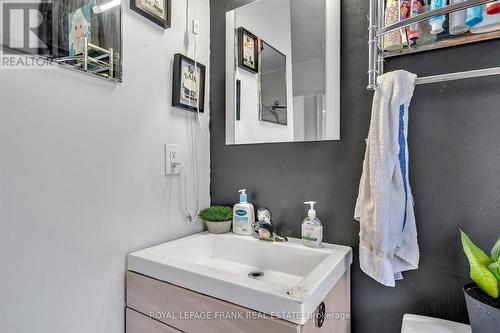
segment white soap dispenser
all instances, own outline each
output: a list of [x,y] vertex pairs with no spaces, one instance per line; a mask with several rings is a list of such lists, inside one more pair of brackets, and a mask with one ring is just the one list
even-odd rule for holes
[[246,189],[241,189],[243,190],[239,190],[240,194],[240,202],[233,207],[233,232],[237,234],[250,236],[253,235],[253,225],[255,222],[255,213],[254,208],[252,204],[248,203],[248,198],[246,193]]
[[318,248],[322,246],[323,230],[322,224],[320,220],[316,216],[316,212],[314,208],[316,202],[310,201],[304,203],[311,206],[308,212],[308,216],[303,220],[302,225],[302,239],[303,245]]

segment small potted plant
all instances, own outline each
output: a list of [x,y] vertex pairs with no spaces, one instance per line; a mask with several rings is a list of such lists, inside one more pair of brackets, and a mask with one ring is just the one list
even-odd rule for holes
[[232,210],[230,207],[218,206],[212,206],[202,210],[199,214],[199,217],[206,222],[209,233],[219,234],[226,233],[231,230],[232,220]]
[[468,259],[470,267],[470,278],[475,282],[467,284],[464,288],[464,292],[471,326],[474,333],[497,333],[500,329],[500,258],[500,237],[491,251],[491,255],[487,255],[485,252],[475,245],[465,233],[461,231],[461,237],[463,249]]

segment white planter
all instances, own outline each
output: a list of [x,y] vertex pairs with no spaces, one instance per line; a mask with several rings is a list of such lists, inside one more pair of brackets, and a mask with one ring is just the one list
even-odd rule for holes
[[220,234],[227,233],[231,230],[232,222],[230,219],[229,221],[221,222],[214,222],[206,221],[207,227],[209,232],[215,234]]

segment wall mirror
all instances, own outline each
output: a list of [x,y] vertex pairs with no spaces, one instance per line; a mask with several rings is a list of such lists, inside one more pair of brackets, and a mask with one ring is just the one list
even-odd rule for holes
[[340,139],[340,0],[258,0],[226,13],[226,144],[243,144],[335,140]]
[[262,41],[260,45],[260,112],[260,120],[287,126],[287,100],[286,77],[286,56],[273,47]]
[[58,1],[35,1],[15,3],[2,6],[3,18],[10,21],[9,28],[3,30],[1,44],[3,53],[15,56],[31,56],[38,59],[43,58],[51,63],[113,81],[122,82],[122,0],[60,0]]

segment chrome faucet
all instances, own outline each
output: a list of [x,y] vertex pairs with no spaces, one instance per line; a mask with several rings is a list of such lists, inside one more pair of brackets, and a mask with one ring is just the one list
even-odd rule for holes
[[271,211],[267,208],[259,208],[257,212],[257,216],[258,222],[254,223],[253,226],[254,232],[253,237],[263,240],[269,241],[286,242],[288,241],[287,237],[282,237],[276,234],[273,227],[271,220]]

